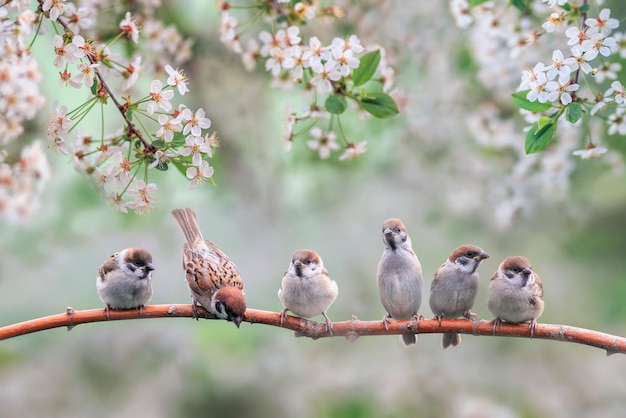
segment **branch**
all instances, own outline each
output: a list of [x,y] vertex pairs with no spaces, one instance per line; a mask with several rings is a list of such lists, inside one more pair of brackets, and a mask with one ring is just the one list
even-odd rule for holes
[[[123,118],[127,126],[127,130],[130,137],[133,134],[140,140],[147,153],[152,154],[156,154],[157,148],[146,140],[145,139],[142,134],[134,125],[128,117],[126,112],[127,110],[127,105],[120,102],[115,96],[102,75],[98,68],[94,68],[94,72],[102,88],[111,99]],[[62,26],[66,33],[72,33],[72,31],[62,17],[58,17],[56,21]],[[89,61],[91,65],[97,62],[91,54],[84,54]],[[42,8],[44,0],[38,0],[41,9]]]
[[[361,336],[374,335],[399,335],[413,332],[417,334],[435,334],[447,332],[455,332],[480,336],[502,336],[531,338],[528,324],[503,324],[494,330],[493,322],[483,321],[473,321],[462,319],[443,319],[440,324],[437,319],[409,320],[390,321],[387,331],[381,320],[373,321],[361,321],[354,315],[349,321],[333,322],[333,336],[343,336],[351,342]],[[120,320],[178,317],[193,317],[191,304],[171,304],[147,306],[141,309],[121,310],[110,310],[108,319],[104,309],[96,309],[80,311],[68,307],[65,313],[58,314],[10,325],[0,328],[0,340],[59,327],[67,327],[69,332],[76,325],[87,323]],[[533,338],[562,341],[582,344],[604,349],[608,355],[619,353],[626,354],[626,338],[587,329],[557,324],[537,324]],[[297,336],[306,336],[314,339],[329,337],[325,324],[287,315],[282,327],[295,331]],[[244,322],[263,324],[280,327],[280,313],[253,309],[247,309]],[[199,316],[206,319],[218,319],[199,306]]]

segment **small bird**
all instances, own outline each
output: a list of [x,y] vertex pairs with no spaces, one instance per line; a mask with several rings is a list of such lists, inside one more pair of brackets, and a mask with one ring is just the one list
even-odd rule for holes
[[[471,319],[471,311],[477,295],[479,279],[477,268],[485,258],[489,258],[489,254],[485,252],[479,247],[472,245],[463,245],[454,250],[449,256],[445,263],[440,266],[435,273],[431,286],[431,290],[429,302],[432,311],[441,324],[441,318],[457,318],[463,315],[466,319]],[[442,338],[442,348],[459,345],[461,341],[460,333],[443,333]]]
[[[419,321],[417,314],[422,302],[422,267],[412,248],[411,240],[404,225],[400,219],[390,218],[385,221],[382,227],[383,241],[385,248],[379,263],[377,273],[377,283],[381,301],[388,314],[383,319],[384,326],[388,327],[389,319],[405,319],[414,318]],[[402,340],[405,346],[415,344],[417,340],[416,334],[402,334]]]
[[300,249],[293,253],[291,261],[287,271],[282,278],[281,285],[278,291],[278,296],[284,308],[280,314],[281,327],[288,310],[303,318],[310,318],[320,314],[324,316],[328,332],[332,337],[332,323],[326,312],[338,296],[338,286],[336,282],[331,280],[321,258],[314,250]]
[[154,269],[150,252],[141,248],[128,248],[111,255],[99,268],[99,272],[96,283],[97,290],[100,298],[106,305],[105,310],[108,318],[110,309],[130,309],[141,308],[152,298],[152,273]]
[[542,283],[538,275],[532,270],[530,261],[526,258],[521,256],[515,256],[507,258],[501,263],[491,279],[488,291],[488,309],[495,316],[494,325],[494,331],[503,321],[518,324],[528,322],[532,337],[536,328],[537,320],[543,313],[544,307]]
[[204,239],[199,227],[195,213],[190,208],[173,210],[172,214],[183,233],[187,242],[183,246],[183,268],[191,294],[194,319],[198,320],[198,313],[197,304],[199,304],[212,314],[219,318],[234,322],[238,328],[245,314],[246,308],[246,303],[243,290],[243,283],[236,265],[230,259],[226,254],[209,241]]

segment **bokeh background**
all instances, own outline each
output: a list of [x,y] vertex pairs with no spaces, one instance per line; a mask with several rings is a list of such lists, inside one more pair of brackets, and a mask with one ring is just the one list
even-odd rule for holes
[[[386,46],[396,63],[398,82],[407,99],[401,115],[387,121],[348,119],[343,123],[351,139],[368,141],[368,153],[352,162],[321,161],[301,140],[285,155],[279,134],[287,102],[303,105],[297,93],[270,88],[265,71],[245,72],[239,58],[220,45],[217,35],[219,13],[212,2],[165,2],[157,14],[195,38],[195,57],[185,68],[193,84],[189,105],[205,108],[222,140],[214,160],[216,185],[188,191],[185,179],[170,172],[153,179],[160,185],[158,208],[147,216],[115,213],[88,183],[60,156],[50,152],[54,175],[45,193],[40,212],[25,225],[0,225],[0,326],[65,311],[66,306],[87,310],[102,306],[95,289],[96,269],[110,253],[129,246],[147,247],[154,255],[154,303],[188,303],[189,297],[180,267],[181,235],[169,213],[175,207],[188,206],[197,211],[205,235],[232,256],[244,278],[249,308],[281,310],[276,292],[293,250],[304,247],[318,251],[341,291],[329,314],[332,320],[383,318],[374,277],[382,248],[380,225],[390,216],[404,219],[425,272],[425,295],[433,273],[456,245],[476,243],[492,255],[480,268],[481,285],[474,311],[491,320],[486,304],[487,282],[501,260],[508,255],[526,255],[544,281],[546,311],[539,321],[584,327],[626,336],[625,218],[626,190],[624,178],[600,160],[570,160],[575,166],[565,193],[536,192],[523,205],[529,209],[502,226],[494,212],[498,202],[484,197],[485,171],[494,185],[512,166],[508,155],[479,146],[468,133],[466,116],[495,94],[476,79],[477,65],[463,31],[455,27],[446,2],[397,2],[345,3],[349,20],[319,29],[337,36],[351,32]],[[418,345],[405,350],[396,337],[363,337],[352,343],[340,337],[318,341],[294,337],[290,331],[244,323],[239,330],[227,322],[162,319],[81,325],[70,332],[60,328],[0,342],[0,416],[129,417],[211,416],[230,417],[620,417],[626,415],[626,357],[588,347],[552,341],[464,336],[461,347],[442,351],[439,335],[420,335]],[[46,95],[51,102],[62,94],[52,64],[44,71]],[[44,114],[25,138],[44,137]],[[626,11],[615,2],[612,16],[624,16]],[[430,316],[426,295],[420,313]],[[49,55],[44,41],[36,53]],[[526,187],[522,180],[507,187]]]

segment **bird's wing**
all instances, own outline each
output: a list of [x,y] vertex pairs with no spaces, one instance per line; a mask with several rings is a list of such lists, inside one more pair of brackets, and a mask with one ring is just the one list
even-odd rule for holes
[[102,281],[104,281],[107,273],[116,269],[117,267],[117,257],[118,253],[115,253],[109,257],[99,268],[99,276]]
[[205,241],[211,250],[216,254],[219,261],[219,287],[226,285],[230,285],[243,290],[243,283],[237,267],[227,255],[210,241]]

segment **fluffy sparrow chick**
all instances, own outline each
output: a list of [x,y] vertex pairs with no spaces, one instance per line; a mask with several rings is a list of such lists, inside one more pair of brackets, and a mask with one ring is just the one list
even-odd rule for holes
[[[381,301],[388,314],[383,319],[386,328],[390,318],[397,319],[408,319],[414,317],[419,320],[416,316],[421,305],[422,295],[422,267],[412,248],[411,240],[404,225],[400,219],[390,218],[383,223],[382,231],[384,250],[378,266],[377,275],[377,283]],[[417,339],[415,334],[405,334],[401,337],[405,346],[415,344]]]
[[327,311],[338,296],[338,287],[336,282],[331,280],[321,258],[314,250],[299,249],[293,253],[289,267],[281,282],[281,286],[278,292],[278,296],[284,308],[281,312],[281,326],[288,310],[300,317],[309,318],[322,314],[325,319],[328,332],[332,337],[332,323],[327,315]]
[[175,209],[172,214],[182,231],[187,242],[183,246],[183,268],[191,294],[194,319],[198,319],[197,303],[199,304],[212,314],[222,319],[234,322],[238,328],[246,312],[246,304],[243,289],[243,283],[236,266],[226,254],[209,241],[204,239],[199,227],[195,213],[190,208],[184,209]]
[[131,309],[143,307],[152,297],[152,272],[154,268],[152,264],[152,256],[147,250],[140,248],[127,248],[112,255],[100,266],[96,284],[100,299],[105,303],[107,316],[109,309]]
[[[481,248],[473,245],[463,245],[454,250],[449,256],[445,263],[440,266],[435,273],[431,286],[431,290],[429,302],[431,309],[441,324],[441,318],[456,318],[463,316],[469,319],[471,314],[470,310],[473,306],[477,295],[478,285],[478,276],[477,269],[483,260],[489,257],[488,253],[484,252]],[[457,346],[462,341],[459,333],[443,333],[442,338],[442,347]]]
[[527,258],[519,256],[507,257],[501,264],[491,279],[488,291],[488,310],[496,317],[494,321],[494,330],[503,321],[513,323],[519,323],[530,322],[531,337],[536,327],[537,320],[544,311],[543,291],[542,284],[538,275],[532,271],[530,262]]

